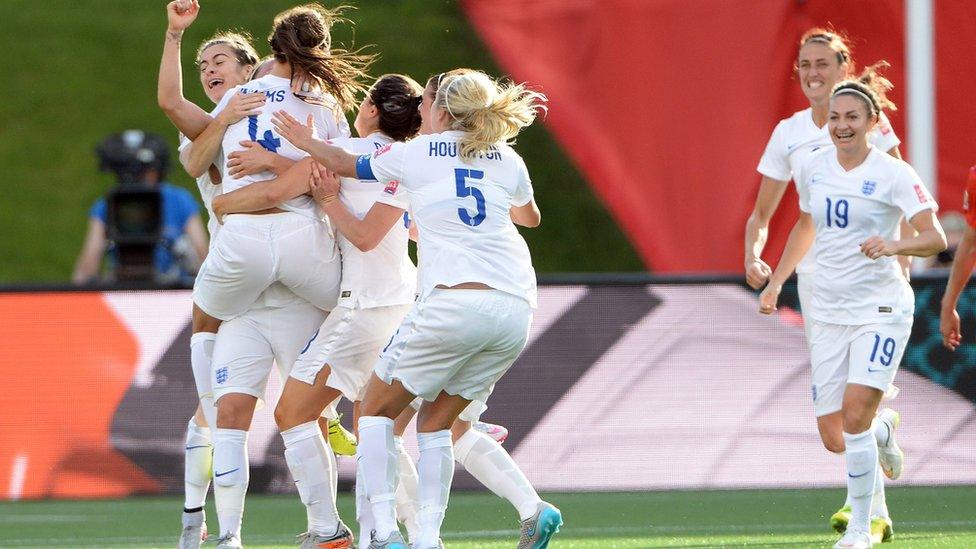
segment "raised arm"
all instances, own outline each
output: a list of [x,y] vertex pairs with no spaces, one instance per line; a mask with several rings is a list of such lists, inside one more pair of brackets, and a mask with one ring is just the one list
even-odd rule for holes
[[247,93],[237,92],[229,99],[226,105],[209,123],[200,135],[194,140],[184,164],[186,171],[194,178],[199,177],[205,172],[218,156],[227,127],[247,116],[258,115],[265,102],[265,95],[260,92]]
[[356,165],[359,156],[353,155],[338,147],[333,146],[315,137],[314,123],[311,114],[303,124],[286,112],[280,110],[275,112],[272,121],[278,133],[290,142],[297,148],[306,152],[326,168],[342,177],[357,177]]
[[767,176],[763,176],[754,208],[747,222],[745,233],[745,259],[744,263],[747,283],[754,289],[760,288],[768,279],[773,270],[760,258],[768,240],[768,228],[771,218],[775,212],[785,192],[788,182],[780,181]]
[[174,0],[167,4],[168,27],[165,35],[157,88],[157,100],[160,107],[178,130],[193,141],[206,127],[210,120],[209,115],[201,108],[184,97],[183,90],[181,60],[181,43],[184,32],[196,18],[200,8],[197,0]]
[[320,208],[324,211],[342,234],[359,249],[365,252],[374,249],[396,223],[401,220],[405,209],[378,202],[374,203],[363,219],[357,218],[339,199],[340,182],[337,174],[314,162],[311,167],[311,176],[309,182],[312,194]]
[[294,164],[282,175],[274,179],[252,183],[246,186],[228,193],[221,194],[214,199],[212,206],[218,220],[222,220],[224,215],[235,213],[243,213],[261,210],[274,207],[290,199],[309,192],[309,180],[311,168],[314,161],[309,157]]

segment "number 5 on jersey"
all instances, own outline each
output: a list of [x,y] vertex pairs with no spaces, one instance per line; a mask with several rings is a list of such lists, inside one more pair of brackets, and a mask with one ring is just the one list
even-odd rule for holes
[[460,220],[469,226],[474,227],[479,225],[486,219],[486,205],[485,198],[480,189],[468,185],[467,179],[476,180],[481,180],[484,176],[484,172],[480,170],[475,170],[459,168],[455,169],[456,189],[458,198],[466,198],[471,197],[475,198],[475,204],[477,211],[476,215],[472,216],[470,212],[464,207],[458,207],[458,213]]

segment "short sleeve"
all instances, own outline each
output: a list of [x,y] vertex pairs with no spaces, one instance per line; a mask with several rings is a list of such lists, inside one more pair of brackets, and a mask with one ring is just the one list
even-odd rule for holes
[[781,121],[774,130],[769,140],[756,170],[762,175],[778,181],[788,182],[791,178],[792,174],[790,167],[786,148],[783,144],[783,139],[784,125]]
[[511,206],[520,207],[526,205],[533,199],[534,192],[530,176],[524,161],[521,157],[517,156],[517,177],[518,179],[515,191],[512,197]]
[[410,207],[407,192],[402,186],[404,173],[403,168],[407,145],[404,143],[396,142],[385,145],[373,153],[360,156],[357,162],[357,177],[362,180],[375,180],[384,185],[383,189],[376,201],[382,203],[406,210]]
[[792,174],[798,196],[798,205],[800,210],[804,213],[811,214],[810,199],[809,184],[807,179],[809,170],[807,167],[810,163],[808,162],[797,167],[797,171]]
[[967,223],[970,227],[976,228],[976,206],[973,202],[976,198],[976,165],[970,168],[966,186],[963,197],[962,209],[965,215]]
[[878,123],[869,135],[869,141],[878,149],[886,153],[892,149],[900,145],[901,142],[895,133],[886,115],[882,112],[879,117]]
[[89,218],[98,219],[103,223],[107,223],[107,204],[105,198],[98,198],[89,211]]
[[892,188],[892,203],[902,210],[906,219],[910,220],[918,213],[926,209],[937,211],[938,207],[928,190],[922,182],[916,171],[907,164],[903,163]]

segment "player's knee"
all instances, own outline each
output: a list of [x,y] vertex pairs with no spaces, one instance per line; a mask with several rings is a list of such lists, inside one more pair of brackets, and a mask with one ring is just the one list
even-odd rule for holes
[[217,427],[223,429],[231,429],[248,430],[253,409],[249,409],[248,404],[239,402],[234,399],[223,398],[218,402],[217,409]]
[[836,454],[842,454],[845,450],[845,444],[842,436],[825,436],[821,439],[826,450]]
[[867,407],[859,406],[852,406],[848,408],[845,408],[843,416],[843,426],[844,432],[854,434],[863,432],[869,428],[874,415]]

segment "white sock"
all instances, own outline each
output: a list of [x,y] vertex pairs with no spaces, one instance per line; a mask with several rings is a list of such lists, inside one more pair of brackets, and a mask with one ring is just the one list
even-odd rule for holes
[[359,443],[357,447],[358,466],[362,469],[369,503],[371,507],[376,535],[376,539],[383,540],[397,529],[394,503],[395,497],[397,466],[397,458],[393,438],[394,420],[385,417],[373,416],[361,416],[359,422]]
[[395,437],[394,441],[398,462],[398,482],[395,494],[396,509],[397,517],[406,527],[409,541],[413,542],[421,533],[417,519],[417,508],[418,474],[413,460],[406,450],[402,437]]
[[215,500],[221,537],[228,534],[234,534],[240,537],[244,503],[249,477],[249,470],[246,444],[248,432],[241,430],[216,428],[214,432],[214,455],[213,459]]
[[440,528],[447,508],[451,484],[454,473],[453,448],[449,429],[427,433],[417,433],[420,455],[418,465],[419,480],[418,501],[418,522],[420,526],[420,534],[415,544],[419,547],[437,547],[440,536]]
[[363,476],[363,468],[357,465],[356,484],[355,490],[356,498],[356,517],[360,528],[359,535],[360,545],[369,545],[371,532],[375,527],[371,508],[366,493],[365,480]]
[[851,519],[847,529],[869,532],[871,502],[874,489],[878,466],[878,449],[873,432],[869,430],[856,434],[843,433],[846,447],[847,479],[848,492],[851,500]]
[[537,511],[541,499],[522,471],[505,449],[488,435],[475,429],[471,428],[454,444],[455,459],[475,478],[494,493],[510,502],[518,512],[521,521],[531,518]]
[[192,416],[188,423],[185,447],[185,463],[184,482],[185,498],[184,509],[196,509],[204,506],[209,488],[212,474],[213,446],[210,429],[198,426],[195,420]]
[[199,332],[191,336],[190,345],[190,354],[191,366],[202,410],[209,428],[216,428],[216,409],[213,398],[211,371],[213,350],[216,338],[216,334],[208,332]]
[[884,473],[879,465],[876,472],[870,515],[877,516],[885,518],[889,518],[889,513],[886,502],[885,490],[884,486],[885,478]]
[[329,535],[337,532],[339,521],[332,481],[332,462],[328,459],[332,451],[325,442],[317,421],[311,421],[281,432],[285,447],[284,455],[302,502],[306,506],[308,523],[308,532]]

